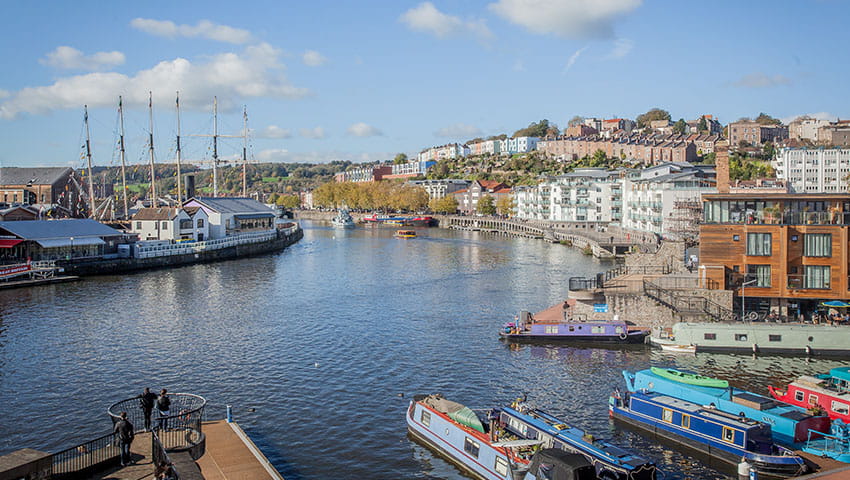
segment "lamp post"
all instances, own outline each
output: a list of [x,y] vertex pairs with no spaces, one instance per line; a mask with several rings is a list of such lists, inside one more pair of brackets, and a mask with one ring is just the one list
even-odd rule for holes
[[759,280],[757,279],[753,279],[753,280],[746,282],[742,283],[741,288],[741,300],[742,304],[741,309],[742,313],[741,317],[741,321],[744,321],[745,311],[745,294],[744,287],[751,284],[755,283]]

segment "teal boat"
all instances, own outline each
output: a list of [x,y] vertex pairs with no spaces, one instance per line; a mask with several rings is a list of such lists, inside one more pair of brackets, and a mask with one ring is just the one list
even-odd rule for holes
[[720,388],[728,388],[729,386],[728,381],[684,372],[674,369],[667,368],[651,367],[652,373],[667,379],[682,383],[698,386]]

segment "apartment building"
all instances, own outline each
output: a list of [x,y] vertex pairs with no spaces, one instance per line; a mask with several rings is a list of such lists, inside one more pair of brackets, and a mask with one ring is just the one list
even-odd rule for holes
[[428,193],[430,199],[438,199],[443,198],[458,191],[469,188],[471,182],[468,180],[454,179],[440,179],[436,180],[417,180],[407,182],[408,184],[421,187]]
[[438,161],[443,159],[447,159],[464,157],[469,155],[469,146],[455,143],[444,145],[430,148],[418,153],[417,160],[421,162],[428,161]]
[[339,183],[346,182],[367,182],[380,181],[387,176],[392,175],[392,166],[386,165],[370,167],[362,167],[341,172],[336,173],[334,177],[335,181]]
[[471,182],[467,188],[459,190],[453,193],[458,203],[458,211],[465,214],[473,214],[477,212],[479,200],[487,195],[493,198],[495,205],[499,198],[511,195],[511,188],[500,182],[488,180],[476,180]]
[[621,193],[620,172],[607,170],[603,168],[583,168],[551,179],[547,184],[551,201],[547,220],[569,222],[618,222],[621,218]]
[[850,175],[850,148],[792,148],[786,147],[778,150],[772,163],[777,179],[786,181],[794,192],[803,193],[836,193],[847,192],[850,185],[847,180]]
[[789,138],[789,130],[787,126],[779,125],[765,125],[752,121],[739,121],[728,124],[728,133],[729,143],[732,148],[736,148],[742,141],[755,146],[763,145],[766,141],[775,143]]
[[505,151],[507,154],[526,153],[537,149],[539,138],[537,137],[523,136],[508,139],[501,142],[505,142]]
[[667,162],[692,162],[697,160],[697,146],[684,135],[644,135],[630,134],[607,138],[597,135],[582,137],[563,136],[555,138],[541,140],[538,144],[538,150],[561,160],[572,161],[580,159],[586,156],[592,156],[597,150],[601,150],[610,158],[620,158],[651,165]]
[[467,146],[469,150],[468,155],[493,155],[502,153],[502,142],[498,139],[490,139],[468,144]]
[[830,121],[817,119],[806,116],[796,119],[788,124],[789,139],[798,140],[808,140],[814,143],[819,143],[819,131],[822,127],[830,125]]

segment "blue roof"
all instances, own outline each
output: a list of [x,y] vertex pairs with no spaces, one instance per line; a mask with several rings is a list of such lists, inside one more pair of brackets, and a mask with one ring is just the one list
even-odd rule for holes
[[25,240],[51,239],[55,238],[119,236],[121,232],[91,219],[62,219],[60,220],[40,220],[8,221],[0,222],[0,229]]
[[267,206],[251,198],[237,197],[195,197],[188,201],[183,205],[189,204],[194,200],[219,213],[241,214],[260,213],[266,213],[273,212]]

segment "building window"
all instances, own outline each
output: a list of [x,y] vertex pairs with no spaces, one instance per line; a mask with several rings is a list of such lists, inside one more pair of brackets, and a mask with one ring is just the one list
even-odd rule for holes
[[804,266],[804,277],[803,288],[820,289],[826,289],[830,288],[830,266]]
[[747,341],[748,337],[747,334],[735,334],[734,336],[736,341]]
[[781,342],[781,335],[775,334],[769,334],[769,342]]
[[795,392],[795,400],[799,402],[803,402],[805,397],[805,395],[803,391],[799,391],[799,390]]
[[496,457],[495,460],[494,470],[502,477],[507,477],[508,473],[508,464],[507,460],[501,457]]
[[422,424],[426,426],[430,426],[430,422],[431,416],[430,412],[425,410],[422,410],[420,420]]
[[814,233],[812,234],[804,234],[804,256],[813,257],[831,257],[831,234],[826,234]]
[[167,230],[168,228],[168,222],[162,222],[162,230]]
[[733,238],[732,236],[733,241],[738,241],[740,240],[740,236],[738,235],[733,235]]
[[747,255],[754,256],[771,256],[771,245],[772,235],[769,233],[747,233]]
[[704,333],[704,339],[707,340],[716,340],[716,333]]
[[137,230],[141,230],[142,228],[142,223],[141,221],[137,221],[136,224],[136,228]]
[[757,281],[751,285],[755,287],[771,287],[771,269],[770,265],[748,265],[747,272],[749,278]]
[[474,457],[478,458],[480,446],[479,443],[473,440],[466,436],[464,444],[464,451]]

